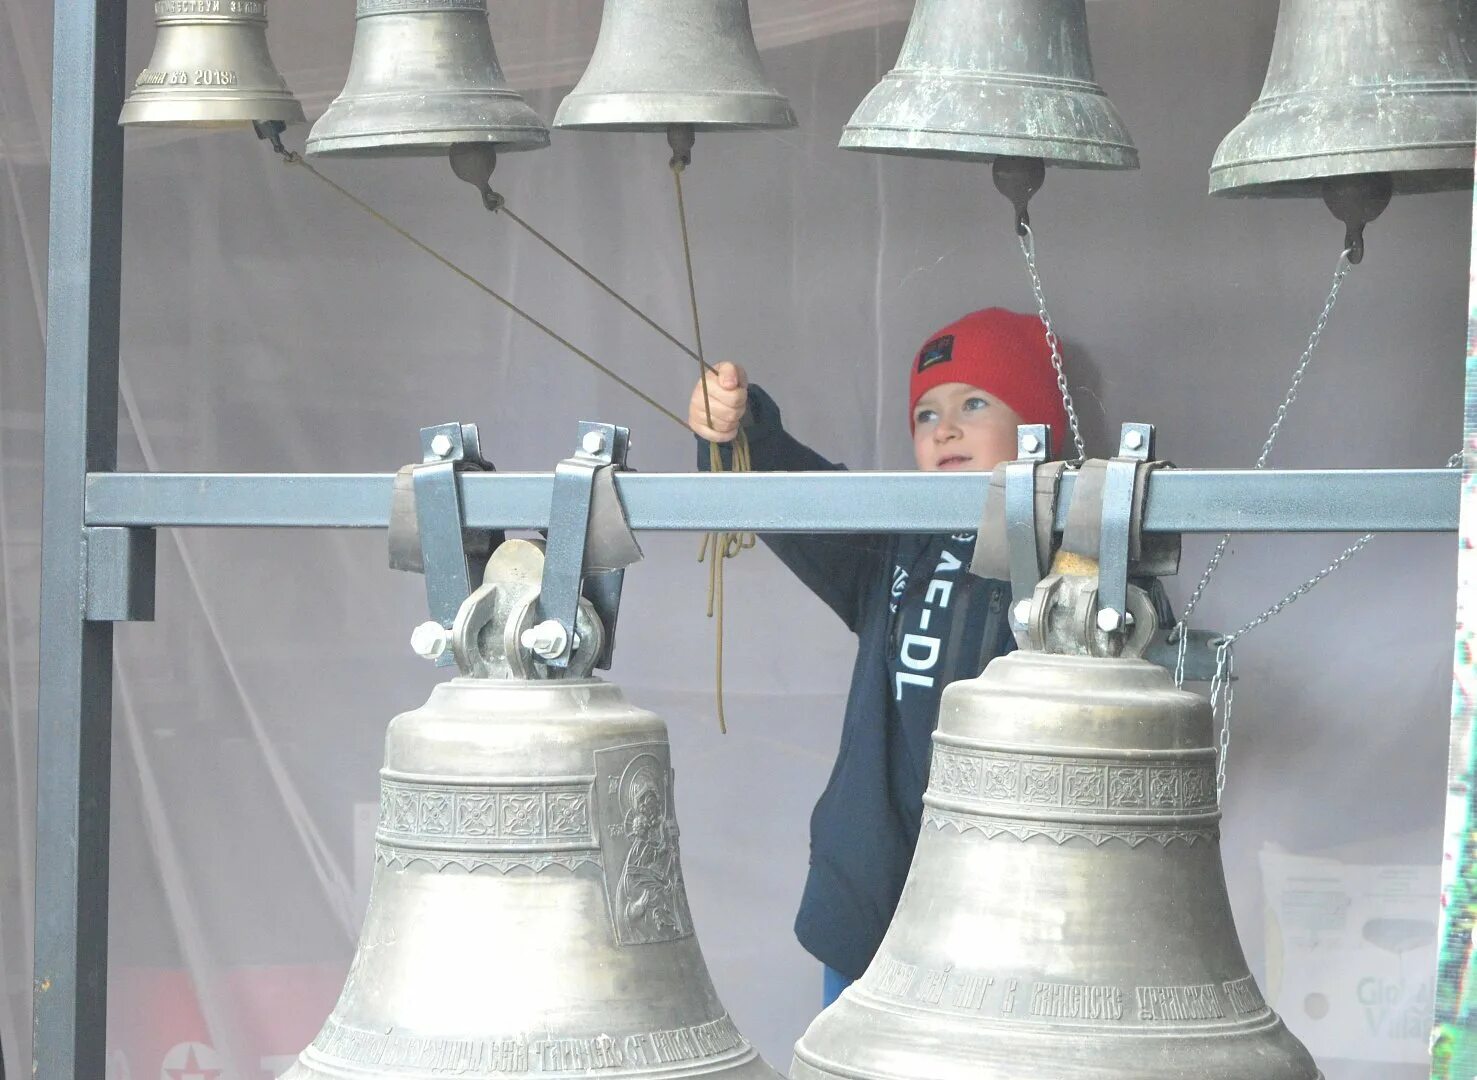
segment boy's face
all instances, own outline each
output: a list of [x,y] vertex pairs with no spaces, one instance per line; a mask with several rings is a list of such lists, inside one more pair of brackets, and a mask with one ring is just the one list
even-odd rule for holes
[[948,383],[935,387],[922,395],[914,409],[914,452],[919,469],[926,471],[991,471],[1002,461],[1013,460],[1017,453],[1017,427],[1024,421],[1015,411],[984,390],[966,383]]

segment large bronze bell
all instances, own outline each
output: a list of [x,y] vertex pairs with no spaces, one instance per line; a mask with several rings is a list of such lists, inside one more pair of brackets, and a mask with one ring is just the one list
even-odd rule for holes
[[748,0],[605,0],[600,30],[593,56],[581,80],[559,106],[554,122],[555,128],[654,131],[680,125],[702,130],[789,128],[797,122],[788,100],[767,80],[753,35]]
[[457,144],[480,144],[505,152],[547,147],[548,131],[528,104],[506,83],[495,52],[485,0],[358,0],[353,52],[346,87],[311,130],[305,149],[309,155],[373,156],[442,154]]
[[452,631],[461,676],[437,687],[423,707],[395,718],[388,730],[370,903],[342,996],[321,1032],[286,1075],[287,1080],[375,1080],[446,1075],[473,1079],[527,1075],[780,1080],[735,1028],[713,989],[696,937],[683,885],[667,731],[659,718],[629,705],[618,688],[587,676],[603,646],[602,630],[588,601],[582,602],[570,675],[556,679],[520,642],[533,621],[543,552],[527,541],[509,541],[489,561],[485,584],[464,603]]
[[154,51],[147,68],[140,73],[121,111],[120,122],[125,125],[225,126],[274,121],[284,124],[303,123],[304,112],[275,66],[268,49],[266,0],[155,0],[156,35]]
[[862,101],[846,128],[840,144],[844,148],[905,155],[991,160],[1001,157],[1035,158],[1057,166],[1103,169],[1137,168],[1139,155],[1119,115],[1095,79],[1090,53],[1084,0],[918,0],[896,66]]
[[1220,859],[1216,772],[1211,710],[1205,698],[1176,689],[1169,672],[1129,653],[1122,658],[1020,651],[993,661],[979,679],[952,684],[943,695],[920,841],[894,920],[866,975],[814,1022],[797,1046],[792,1080],[1314,1080],[1321,1075],[1308,1053],[1265,1003],[1248,968],[1234,927]]
[[1386,187],[1395,194],[1471,187],[1473,180],[1474,133],[1477,129],[1477,6],[1470,0],[1282,0],[1270,63],[1260,99],[1218,148],[1210,173],[1210,192],[1228,196],[1324,196],[1326,179],[1386,173]]

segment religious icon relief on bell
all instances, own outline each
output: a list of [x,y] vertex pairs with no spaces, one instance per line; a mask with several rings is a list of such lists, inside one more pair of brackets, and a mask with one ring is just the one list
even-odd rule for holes
[[597,790],[601,792],[601,848],[605,863],[605,881],[617,942],[623,946],[679,940],[693,934],[679,859],[678,833],[672,796],[673,778],[667,745],[652,743],[596,751]]

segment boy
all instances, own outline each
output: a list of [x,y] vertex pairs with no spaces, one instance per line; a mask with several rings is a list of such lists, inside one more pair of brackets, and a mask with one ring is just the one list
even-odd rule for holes
[[[825,964],[825,1005],[869,965],[895,910],[919,833],[940,694],[949,681],[977,676],[991,660],[1015,647],[1008,619],[1009,583],[969,577],[975,534],[952,535],[776,535],[763,538],[780,559],[858,635],[859,644],[835,767],[811,817],[811,865],[795,926],[801,944]],[[913,360],[909,395],[915,459],[923,471],[987,471],[1016,456],[1016,427],[1023,423],[1047,424],[1058,443],[1067,435],[1066,418],[1042,325],[1036,317],[993,308],[972,313],[932,335]],[[706,375],[707,393],[695,386],[688,421],[699,438],[727,444],[745,427],[755,471],[818,471],[845,468],[822,457],[784,431],[777,406],[736,364],[724,363]],[[699,467],[707,468],[707,447],[700,447]]]

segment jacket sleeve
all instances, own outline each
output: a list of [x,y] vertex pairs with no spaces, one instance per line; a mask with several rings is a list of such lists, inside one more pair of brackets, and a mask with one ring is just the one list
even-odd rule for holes
[[[760,537],[807,587],[825,603],[855,632],[859,627],[866,590],[875,586],[891,546],[886,534],[785,534],[765,534]],[[842,471],[846,467],[826,459],[784,431],[778,406],[759,386],[749,385],[749,407],[744,420],[754,471]],[[710,444],[699,438],[697,457],[699,471],[710,471]],[[731,467],[731,445],[720,446],[724,468]]]

